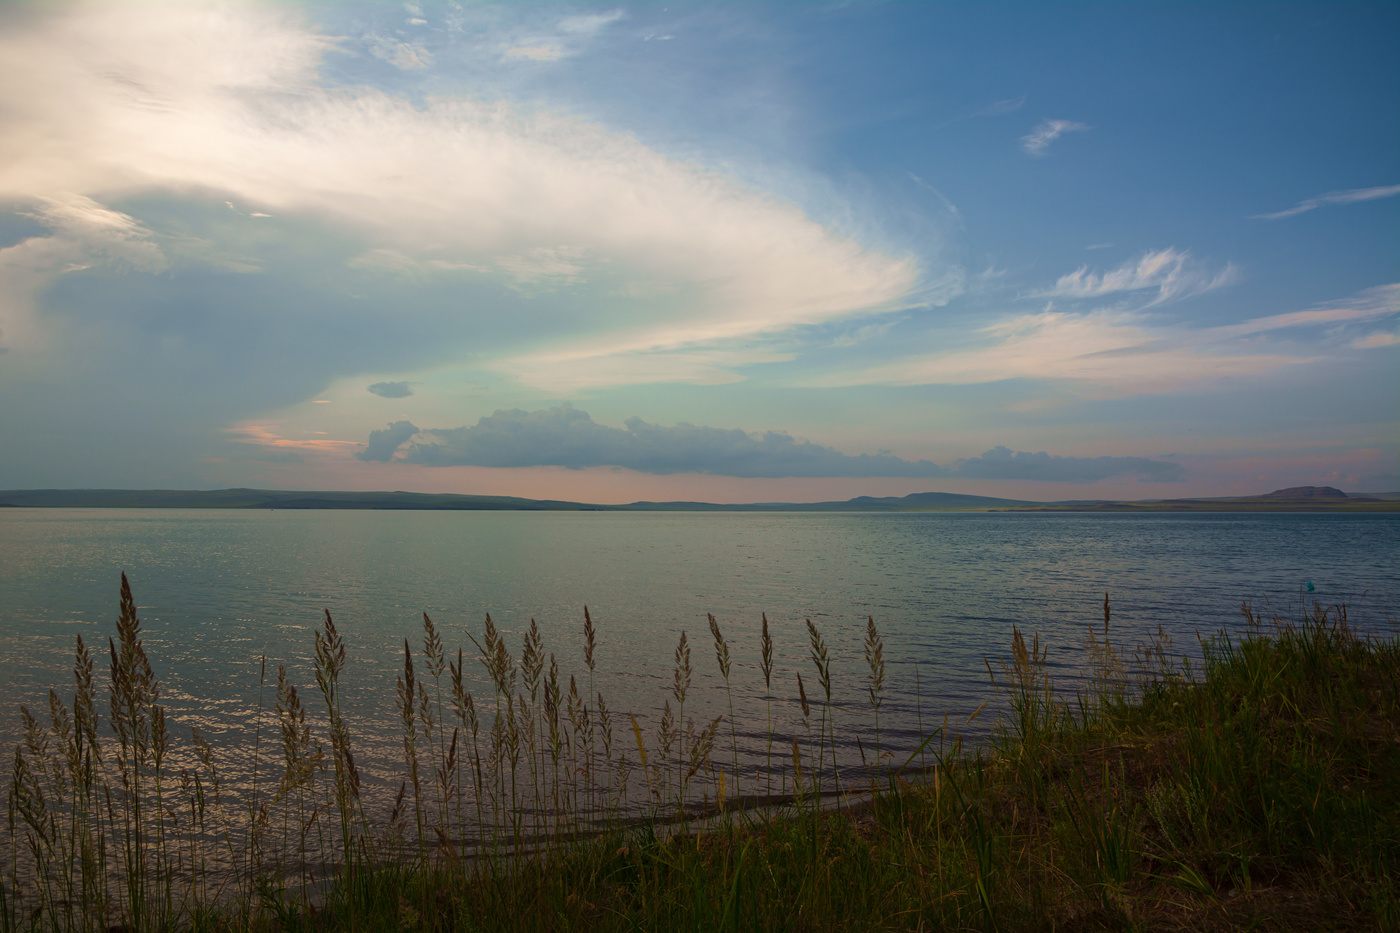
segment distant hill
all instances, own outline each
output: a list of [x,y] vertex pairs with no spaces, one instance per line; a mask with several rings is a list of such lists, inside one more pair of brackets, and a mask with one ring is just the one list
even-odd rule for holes
[[614,511],[877,512],[954,511],[1400,511],[1400,500],[1346,494],[1332,487],[1307,486],[1284,489],[1251,497],[1125,501],[1087,500],[1040,502],[937,492],[918,493],[900,497],[857,497],[849,500],[808,503],[758,503],[726,504],[682,501],[664,502],[642,501],[618,505],[500,496],[387,492],[302,491],[237,489],[199,491],[179,490],[0,490],[0,507],[71,508],[347,510],[528,511]]
[[198,509],[366,509],[389,510],[578,510],[610,507],[551,500],[537,500],[515,497],[397,492],[287,491],[238,488],[206,491],[167,490],[36,490],[0,491],[0,503],[14,506],[50,508],[175,508]]
[[1301,486],[1282,489],[1256,496],[1161,500],[1049,503],[1033,507],[1037,510],[1066,511],[1181,512],[1186,511],[1271,511],[1390,512],[1400,511],[1400,503],[1392,499],[1348,494],[1329,486]]
[[517,497],[395,492],[286,491],[239,489],[204,491],[162,490],[39,490],[0,491],[0,506],[43,508],[149,508],[228,509],[475,510],[570,511],[896,511],[1005,508],[1038,504],[1020,500],[930,492],[901,497],[859,497],[851,500],[811,503],[765,503],[723,504],[699,502],[638,502],[620,505],[602,505],[559,500],[537,500]]
[[1349,497],[1340,490],[1329,486],[1302,486],[1281,489],[1264,495],[1258,498],[1279,499],[1345,499]]

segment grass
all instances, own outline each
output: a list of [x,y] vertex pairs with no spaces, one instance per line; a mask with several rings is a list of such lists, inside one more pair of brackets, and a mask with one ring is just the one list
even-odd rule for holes
[[[757,766],[743,767],[729,689],[730,649],[716,620],[709,626],[730,715],[699,724],[684,717],[693,674],[689,642],[681,636],[658,729],[609,709],[593,678],[596,631],[585,609],[583,683],[564,675],[533,624],[516,659],[489,617],[471,655],[450,656],[427,615],[418,652],[406,641],[396,700],[403,744],[401,785],[387,814],[369,801],[339,698],[347,651],[328,612],[316,637],[314,710],[280,668],[254,724],[252,781],[228,779],[213,748],[195,731],[187,744],[173,740],[126,578],[102,705],[91,651],[78,640],[71,702],[51,691],[46,724],[23,709],[25,738],[14,754],[3,839],[0,923],[4,930],[789,930],[1400,929],[1397,864],[1400,847],[1400,640],[1359,637],[1341,606],[1267,621],[1245,606],[1243,631],[1202,642],[1198,664],[1177,658],[1165,633],[1125,654],[1113,640],[1110,602],[1083,639],[1088,680],[1073,696],[1055,689],[1039,639],[1014,632],[1009,657],[987,665],[1003,709],[991,745],[968,749],[945,722],[914,748],[887,748],[878,723],[885,678],[883,641],[872,619],[863,640],[873,735],[855,735],[863,765],[836,767],[837,738],[861,718],[832,704],[831,656],[821,632],[807,623],[812,697],[799,675],[801,721],[784,730],[767,702]],[[474,698],[463,666],[480,663],[492,694]],[[773,646],[763,619],[761,672],[772,685]]]

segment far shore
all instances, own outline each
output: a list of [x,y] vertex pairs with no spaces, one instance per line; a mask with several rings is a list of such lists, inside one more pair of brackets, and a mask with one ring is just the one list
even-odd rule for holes
[[1192,498],[1129,501],[1103,500],[1032,501],[938,492],[917,493],[902,497],[857,497],[849,500],[806,503],[717,503],[684,501],[607,504],[516,497],[426,493],[268,490],[242,488],[218,490],[38,489],[0,491],[0,508],[36,508],[314,510],[701,512],[1175,512],[1400,512],[1400,492],[1372,493],[1345,493],[1333,487],[1303,486],[1246,497]]

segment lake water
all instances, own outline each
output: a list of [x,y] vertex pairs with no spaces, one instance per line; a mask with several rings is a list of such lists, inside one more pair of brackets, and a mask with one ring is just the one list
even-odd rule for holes
[[[1348,604],[1352,621],[1389,634],[1400,612],[1400,515],[971,513],[852,514],[42,510],[0,509],[0,709],[44,709],[49,686],[71,696],[74,635],[98,649],[100,671],[117,611],[120,572],[128,573],[176,733],[194,724],[225,749],[247,748],[259,700],[259,672],[265,657],[269,683],[282,663],[314,712],[313,633],[328,608],[348,641],[347,710],[370,774],[396,786],[395,677],[402,671],[404,639],[420,652],[422,612],[430,613],[453,655],[462,646],[478,692],[487,684],[470,641],[489,612],[515,652],[533,617],[564,674],[582,674],[582,608],[587,605],[599,629],[595,686],[615,711],[635,711],[646,726],[669,694],[673,651],[682,629],[689,634],[695,678],[685,713],[701,720],[728,709],[706,621],[713,612],[730,644],[736,717],[741,737],[762,728],[766,712],[758,649],[759,615],[766,612],[777,646],[773,712],[787,730],[797,730],[796,671],[816,694],[804,620],[812,619],[830,646],[838,726],[851,738],[869,725],[862,640],[869,615],[885,638],[888,675],[881,727],[898,745],[948,714],[956,725],[992,694],[985,659],[1006,655],[1014,625],[1048,642],[1052,672],[1067,685],[1081,668],[1083,633],[1101,620],[1104,591],[1111,593],[1114,638],[1125,650],[1161,624],[1181,653],[1200,654],[1196,637],[1239,625],[1241,601],[1297,616],[1303,600]],[[14,741],[18,716],[0,717],[0,740]]]

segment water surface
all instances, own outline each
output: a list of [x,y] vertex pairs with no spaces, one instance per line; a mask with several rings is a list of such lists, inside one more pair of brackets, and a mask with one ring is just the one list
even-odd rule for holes
[[[119,573],[128,573],[142,617],[145,640],[174,718],[234,747],[251,742],[264,660],[269,682],[283,663],[311,706],[313,633],[328,608],[347,640],[350,661],[345,680],[356,735],[377,748],[368,767],[388,780],[395,760],[393,685],[403,666],[404,639],[418,655],[424,611],[435,620],[451,652],[463,647],[477,691],[485,687],[470,639],[489,612],[516,652],[533,617],[565,675],[583,675],[581,628],[585,604],[598,625],[599,647],[592,684],[616,711],[635,710],[646,724],[669,693],[677,637],[687,631],[695,676],[685,715],[706,718],[728,710],[706,621],[713,612],[729,642],[736,718],[741,732],[763,728],[771,695],[785,728],[797,728],[795,672],[813,685],[805,620],[811,618],[831,648],[836,716],[849,726],[869,725],[862,640],[870,616],[884,636],[888,676],[881,728],[906,741],[947,713],[958,723],[991,694],[986,661],[1006,654],[1014,625],[1049,644],[1052,670],[1067,684],[1081,668],[1083,633],[1101,621],[1103,594],[1111,592],[1114,638],[1126,649],[1161,625],[1182,652],[1197,652],[1197,636],[1237,625],[1242,601],[1296,615],[1304,599],[1349,604],[1352,619],[1382,631],[1400,614],[1400,516],[1291,514],[885,513],[672,513],[77,510],[6,509],[0,516],[0,709],[45,708],[48,687],[70,695],[74,635],[104,649],[116,615]],[[766,613],[779,650],[772,694],[766,694],[758,666],[759,613]],[[18,720],[0,716],[0,739],[14,740]]]

